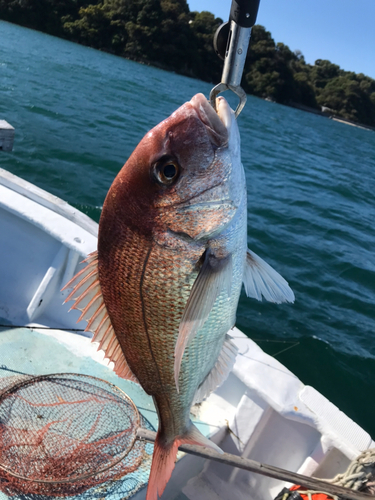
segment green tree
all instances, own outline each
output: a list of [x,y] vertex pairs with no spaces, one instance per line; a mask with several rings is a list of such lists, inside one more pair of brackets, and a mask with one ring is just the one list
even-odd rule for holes
[[216,54],[213,47],[213,36],[217,29],[223,22],[220,18],[216,18],[212,13],[205,11],[200,12],[192,12],[190,17],[189,24],[195,40],[195,53],[193,59],[193,68],[194,74],[198,75],[202,79],[216,84],[220,81],[223,65],[222,60]]
[[[138,9],[135,9],[133,4],[132,13],[125,25],[128,36],[126,44],[124,48],[124,55],[132,59],[140,61],[150,61],[154,63],[160,62],[160,36],[159,27],[164,18],[159,0],[143,0],[132,3],[138,4]],[[125,20],[125,15],[122,19]]]
[[316,100],[315,90],[311,82],[309,77],[309,73],[305,71],[300,71],[298,72],[294,72],[293,77],[294,81],[293,90],[293,101],[314,108],[318,108],[318,104]]
[[287,45],[280,43],[275,44],[270,33],[261,26],[253,26],[251,43],[248,56],[245,67],[245,81],[242,83],[246,91],[261,97],[269,97],[278,102],[287,103],[292,101],[301,103],[313,107],[317,106],[314,90],[310,80],[310,70],[307,66],[301,53],[292,52]]
[[350,120],[370,125],[375,126],[375,102],[371,97],[375,90],[375,81],[363,75],[356,75],[353,73],[345,72],[344,74],[332,79],[328,82],[320,93],[318,99],[319,104],[326,106],[334,110],[336,114]]
[[64,37],[64,33],[61,18],[64,16],[76,16],[80,8],[89,5],[89,1],[85,0],[0,0],[0,18],[20,25],[38,30],[57,36]]
[[161,0],[161,6],[163,14],[163,18],[159,27],[158,39],[160,44],[161,49],[159,59],[163,66],[183,74],[188,74],[194,77],[193,69],[193,65],[196,48],[194,37],[189,25],[190,17],[189,9],[186,0]]
[[65,34],[72,40],[79,43],[90,46],[97,49],[110,50],[113,33],[111,26],[111,19],[108,10],[102,3],[94,5],[90,5],[87,7],[81,7],[78,14],[79,18],[72,22],[68,22],[69,17],[64,17],[65,21],[63,27]]
[[311,72],[311,76],[313,85],[318,89],[323,89],[331,79],[338,77],[340,73],[340,68],[337,64],[333,64],[328,60],[323,60],[320,59],[316,60]]
[[252,28],[251,40],[244,70],[244,76],[242,84],[246,92],[251,93],[260,97],[269,97],[276,98],[277,90],[277,84],[279,76],[278,72],[274,70],[273,61],[276,49],[276,46],[270,32],[266,31],[263,26],[257,25]]

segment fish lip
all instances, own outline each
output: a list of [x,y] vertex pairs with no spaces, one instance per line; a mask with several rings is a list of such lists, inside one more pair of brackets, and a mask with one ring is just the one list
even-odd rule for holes
[[233,120],[235,119],[233,111],[226,100],[223,96],[218,96],[216,99],[216,104],[217,114],[223,124],[226,128],[228,132],[230,136],[230,132],[233,125]]
[[225,103],[229,107],[225,99],[223,97],[224,103],[217,101],[221,109],[220,114],[216,113],[203,94],[197,94],[191,99],[190,103],[196,112],[198,117],[203,124],[205,126],[211,141],[215,147],[223,147],[227,146],[229,138],[229,124],[228,120],[223,120],[222,117],[226,118],[225,109]]

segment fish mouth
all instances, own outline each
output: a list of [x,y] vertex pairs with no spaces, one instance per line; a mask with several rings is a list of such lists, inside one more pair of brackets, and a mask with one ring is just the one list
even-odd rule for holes
[[230,129],[232,121],[231,118],[231,110],[226,100],[220,96],[216,99],[217,113],[213,108],[203,94],[197,94],[191,99],[190,103],[195,110],[199,118],[205,127],[212,143],[217,147],[224,147],[228,144]]

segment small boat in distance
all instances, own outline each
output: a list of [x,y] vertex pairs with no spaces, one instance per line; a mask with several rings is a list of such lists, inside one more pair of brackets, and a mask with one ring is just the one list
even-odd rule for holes
[[[157,418],[151,399],[135,384],[117,377],[90,341],[90,334],[84,332],[85,322],[76,323],[80,313],[75,310],[68,313],[70,304],[63,304],[69,291],[61,292],[61,288],[82,268],[82,260],[91,252],[96,250],[98,225],[88,217],[62,200],[0,168],[0,378],[21,372],[33,375],[55,372],[75,372],[97,375],[117,385],[130,394],[142,414],[156,428]],[[309,476],[330,478],[346,470],[350,462],[366,449],[373,448],[375,444],[370,435],[312,387],[304,385],[295,375],[241,332],[235,328],[230,332],[239,351],[234,367],[227,380],[204,402],[191,408],[192,419],[202,432],[227,452]],[[254,500],[272,500],[286,484],[281,481],[187,455],[178,461],[162,500],[183,499],[206,500],[250,498]],[[137,488],[121,498],[145,499],[147,475]],[[0,500],[9,498],[0,489]]]

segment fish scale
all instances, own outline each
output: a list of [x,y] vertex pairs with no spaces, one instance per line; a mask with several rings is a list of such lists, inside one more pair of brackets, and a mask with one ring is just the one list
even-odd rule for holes
[[[176,391],[173,375],[173,356],[177,333],[182,314],[188,297],[191,286],[196,276],[193,271],[194,267],[191,256],[187,256],[176,251],[163,248],[155,245],[150,253],[145,273],[145,283],[142,290],[147,328],[153,354],[161,372],[161,383]],[[169,304],[174,305],[174,310],[166,317],[165,312],[170,310]],[[163,269],[163,277],[159,276],[159,269]],[[191,284],[184,278],[190,277]],[[161,289],[164,294],[161,296]],[[174,265],[175,261],[178,265]]]

